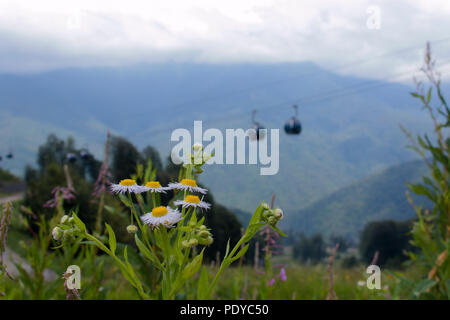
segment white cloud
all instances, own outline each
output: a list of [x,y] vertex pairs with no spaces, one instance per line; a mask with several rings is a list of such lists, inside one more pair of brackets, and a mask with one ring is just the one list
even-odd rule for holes
[[[313,1],[285,0],[233,0],[221,1],[201,0],[157,1],[109,0],[87,1],[83,0],[57,1],[46,0],[36,1],[11,1],[1,0],[0,5],[0,72],[19,72],[38,71],[64,67],[74,67],[116,65],[161,61],[187,61],[212,63],[313,61],[331,70],[358,75],[381,78],[416,67],[420,62],[425,41],[443,39],[450,28],[450,3],[444,0],[396,1],[363,1],[335,0]],[[368,17],[366,10],[371,4],[381,8],[381,29],[369,30],[366,24]],[[434,48],[437,58],[445,59],[450,45],[450,39],[436,44]],[[412,47],[417,48],[395,54],[376,58],[384,53]],[[346,67],[356,61],[366,62]]]

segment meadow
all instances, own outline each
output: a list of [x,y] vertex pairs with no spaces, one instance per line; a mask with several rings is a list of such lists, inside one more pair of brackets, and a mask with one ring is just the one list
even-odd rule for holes
[[[263,264],[255,266],[254,262],[243,264],[238,262],[224,272],[211,299],[244,300],[260,300],[264,299],[285,300],[318,300],[327,299],[330,290],[329,273],[329,265],[326,261],[313,265],[302,264],[292,258],[291,248],[287,247],[283,254],[272,256],[272,262],[274,266],[284,266],[286,277],[284,281],[276,274],[274,283],[269,285],[271,279],[265,274],[265,269]],[[372,290],[367,288],[366,281],[369,275],[365,272],[367,266],[360,264],[349,268],[342,265],[342,259],[337,258],[332,265],[333,281],[332,289],[336,294],[336,299],[347,300],[375,300],[415,298],[411,291],[408,291],[397,277],[403,277],[416,281],[420,280],[420,271],[413,265],[398,269],[382,269],[381,290]],[[0,299],[67,299],[67,293],[64,287],[64,280],[62,276],[66,266],[63,256],[54,256],[51,262],[51,274],[41,287],[33,285],[32,279],[19,274],[13,276],[13,279],[3,279],[2,289],[6,294]],[[103,267],[101,285],[94,285],[95,290],[89,290],[93,280],[97,282],[98,278],[82,273],[81,286],[79,293],[81,299],[135,300],[140,298],[135,289],[121,275],[118,267],[111,266],[110,258],[103,255],[95,258],[95,264]],[[21,226],[18,212],[13,217],[8,236],[7,246],[21,257],[17,262],[28,263],[34,261],[27,249],[32,245],[33,239]],[[206,266],[208,273],[213,274],[218,271],[218,261],[210,261]],[[138,253],[133,250],[129,252],[131,261],[139,264]],[[176,298],[183,299],[191,299],[196,297],[181,295]],[[192,281],[198,281],[197,274]]]

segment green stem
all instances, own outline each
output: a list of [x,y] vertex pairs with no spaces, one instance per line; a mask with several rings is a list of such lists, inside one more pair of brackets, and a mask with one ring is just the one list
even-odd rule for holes
[[156,203],[155,194],[154,192],[151,192],[152,200],[153,208],[155,208],[156,207]]
[[142,225],[138,216],[132,200],[131,193],[129,192],[127,192],[130,203],[132,214],[134,214],[134,216],[139,226],[139,227],[143,233],[144,233]]
[[235,246],[232,250],[223,260],[220,267],[213,280],[208,288],[206,297],[209,298],[217,282],[219,277],[225,268],[231,264],[231,260],[228,264],[228,260],[233,257],[236,252],[244,242],[245,234],[244,235]]
[[[85,233],[86,238],[96,243],[97,246],[115,260],[115,261],[121,268],[122,272],[125,272],[128,268],[117,256],[100,241],[95,237],[87,233]],[[149,300],[150,298],[143,290],[142,285],[139,283],[134,283],[133,286],[135,287],[142,299]],[[128,273],[127,272],[128,277],[131,278],[133,277]]]

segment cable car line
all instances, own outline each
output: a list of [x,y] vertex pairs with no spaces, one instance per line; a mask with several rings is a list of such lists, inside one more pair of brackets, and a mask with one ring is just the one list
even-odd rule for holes
[[[182,106],[215,100],[245,93],[251,91],[255,89],[262,88],[273,85],[289,81],[296,80],[306,77],[307,76],[314,75],[317,73],[314,71],[301,73],[293,77],[276,80],[260,84],[254,86],[249,88],[240,89],[218,94],[214,96],[190,100],[175,104],[169,107],[164,107],[167,109],[177,108]],[[364,59],[362,59],[348,63],[343,64],[334,68],[331,71],[335,73],[339,70],[364,64],[377,59],[406,52],[415,49],[419,49],[423,47],[423,42],[422,44],[383,53],[379,55]],[[450,36],[439,40],[429,41],[434,45],[450,41]],[[145,114],[141,112],[137,115]]]
[[[319,102],[348,95],[356,94],[373,88],[380,87],[390,84],[387,80],[392,80],[404,76],[413,74],[419,71],[416,67],[414,70],[405,71],[376,80],[370,80],[343,88],[336,89],[321,93],[318,93],[307,97],[288,100],[256,109],[259,111],[270,109],[277,107],[301,103],[301,105],[305,105]],[[247,110],[224,116],[214,117],[207,120],[209,122],[215,122],[232,118],[239,117],[248,112]],[[138,133],[132,137],[135,137],[144,134],[157,134],[162,132],[166,132],[172,130],[167,128],[161,128],[157,129],[151,129],[145,132]],[[440,67],[448,66],[450,64],[444,64]],[[450,59],[446,59],[441,62],[450,61]]]

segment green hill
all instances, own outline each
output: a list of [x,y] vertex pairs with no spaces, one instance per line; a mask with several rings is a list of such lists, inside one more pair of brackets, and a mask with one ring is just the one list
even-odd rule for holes
[[[405,183],[419,182],[422,176],[428,174],[428,169],[421,159],[391,167],[377,174],[372,175],[337,191],[292,215],[286,214],[285,227],[289,226],[293,230],[307,234],[319,232],[326,235],[342,235],[356,239],[359,232],[367,222],[386,219],[405,220],[414,217],[415,213],[404,194],[408,189]],[[425,199],[412,196],[416,203],[424,203]]]
[[23,181],[18,177],[14,175],[10,172],[7,170],[0,168],[0,197],[10,194],[19,192],[23,190],[25,186]]

